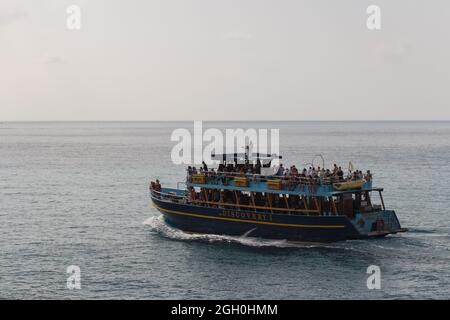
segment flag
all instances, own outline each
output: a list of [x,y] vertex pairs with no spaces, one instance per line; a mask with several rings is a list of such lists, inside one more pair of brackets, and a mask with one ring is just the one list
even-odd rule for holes
[[348,168],[350,172],[354,170],[354,167],[351,161],[349,161],[349,163]]

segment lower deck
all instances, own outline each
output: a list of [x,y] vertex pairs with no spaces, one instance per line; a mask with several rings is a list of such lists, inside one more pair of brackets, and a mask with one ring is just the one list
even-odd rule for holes
[[351,239],[358,239],[373,236],[381,236],[402,231],[394,211],[388,210],[380,210],[369,212],[358,213],[351,217],[313,209],[300,209],[276,207],[269,207],[240,203],[219,203],[208,200],[194,200],[185,195],[185,190],[164,188],[160,192],[152,191],[152,199],[156,208],[163,213],[165,218],[168,223],[183,230],[202,233],[226,234],[239,236],[245,234],[250,236],[298,241],[330,242]]

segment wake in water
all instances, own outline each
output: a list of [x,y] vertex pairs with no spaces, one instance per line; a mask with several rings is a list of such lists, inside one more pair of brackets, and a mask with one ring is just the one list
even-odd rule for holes
[[200,241],[212,243],[230,243],[253,247],[265,247],[288,248],[313,248],[318,247],[322,248],[343,249],[348,249],[338,245],[334,246],[328,244],[310,243],[292,242],[285,240],[275,240],[251,237],[247,236],[254,230],[250,230],[241,236],[218,235],[212,234],[203,234],[186,232],[176,228],[174,228],[166,224],[162,215],[154,215],[143,222],[143,224],[149,226],[153,232],[173,240],[188,241]]
[[144,221],[144,224],[150,226],[151,230],[163,236],[174,240],[189,241],[202,241],[212,243],[216,242],[229,243],[235,243],[248,246],[257,247],[295,247],[295,243],[290,243],[284,240],[272,240],[257,238],[253,238],[247,236],[252,230],[241,236],[215,235],[216,234],[203,234],[186,232],[176,228],[174,228],[166,224],[162,215],[155,215]]
[[417,237],[418,234],[421,237],[448,237],[450,236],[449,231],[447,228],[442,228],[436,229],[438,228],[429,229],[409,228],[408,232],[404,234],[407,236],[412,236]]

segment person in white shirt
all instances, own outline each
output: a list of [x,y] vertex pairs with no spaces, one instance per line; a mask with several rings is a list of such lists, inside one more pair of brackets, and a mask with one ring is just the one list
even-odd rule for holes
[[287,167],[284,171],[284,176],[289,176],[290,174],[290,169],[288,168]]

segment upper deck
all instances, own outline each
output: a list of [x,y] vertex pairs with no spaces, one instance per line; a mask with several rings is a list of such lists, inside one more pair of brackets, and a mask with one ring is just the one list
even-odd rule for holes
[[210,171],[197,174],[188,174],[186,180],[187,187],[196,187],[210,189],[217,189],[232,190],[248,192],[255,192],[305,196],[324,197],[334,196],[346,193],[366,191],[382,191],[382,189],[372,187],[372,181],[345,179],[340,180],[334,177],[322,178],[318,177],[284,176],[234,173],[230,172],[219,172]]

